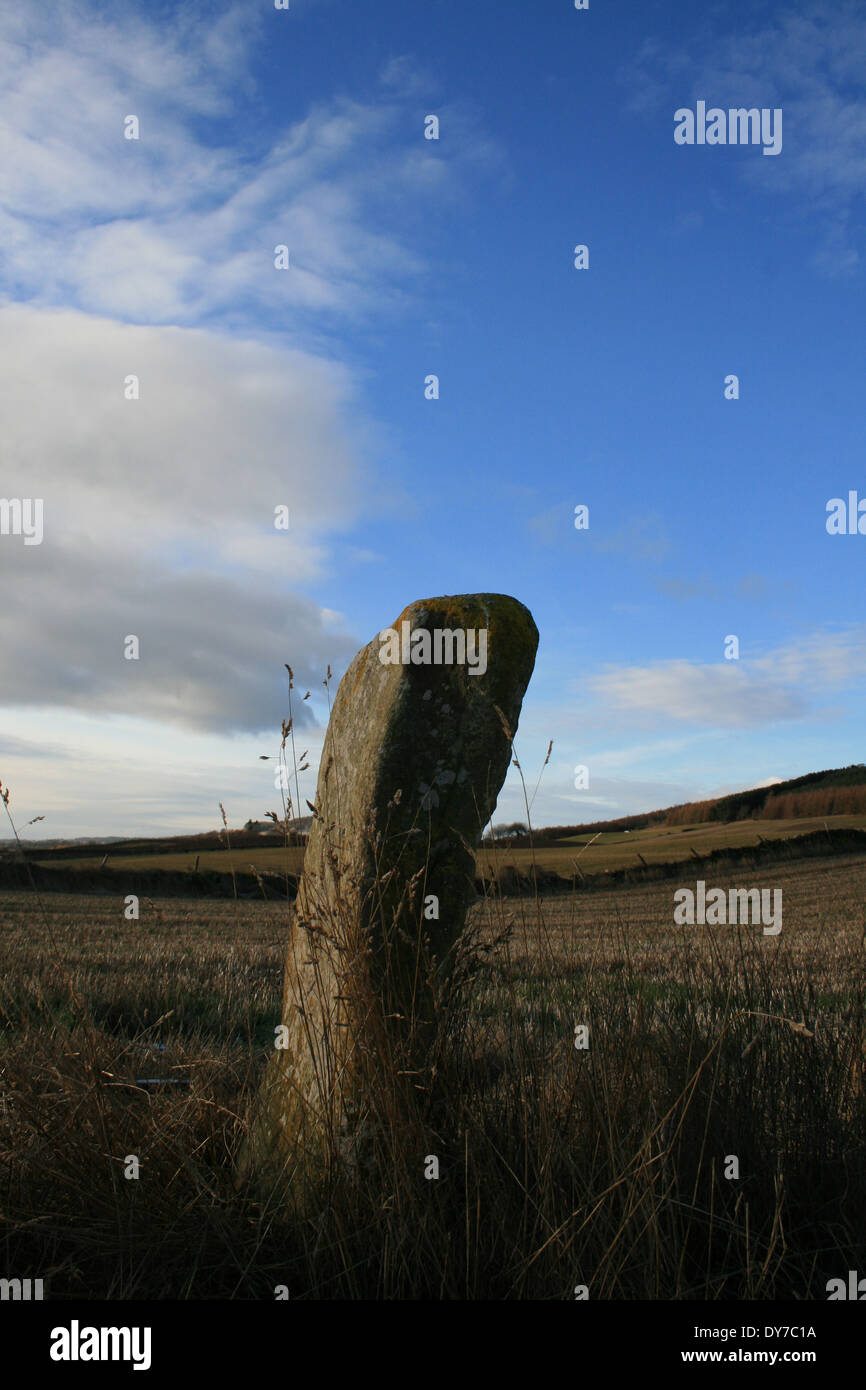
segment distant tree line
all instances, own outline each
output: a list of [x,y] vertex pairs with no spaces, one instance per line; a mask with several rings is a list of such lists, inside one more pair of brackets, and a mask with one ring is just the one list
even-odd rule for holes
[[620,832],[642,830],[653,826],[666,827],[713,822],[727,823],[749,819],[785,819],[866,813],[866,764],[858,763],[842,768],[811,773],[766,787],[752,789],[718,798],[680,804],[654,811],[605,821],[533,829],[531,836],[523,825],[493,827],[493,836],[483,839],[486,845],[507,841],[512,848],[551,845],[577,836],[605,832]]
[[509,842],[514,847],[518,841],[525,841],[529,844],[529,834],[527,825],[523,822],[516,822],[509,824],[503,823],[491,826],[490,831],[482,838],[481,845],[488,846],[497,843]]
[[727,822],[766,818],[778,819],[839,814],[857,814],[866,810],[866,764],[855,764],[844,768],[812,773],[766,787],[752,789],[713,800],[671,808],[664,823],[668,825],[708,822]]

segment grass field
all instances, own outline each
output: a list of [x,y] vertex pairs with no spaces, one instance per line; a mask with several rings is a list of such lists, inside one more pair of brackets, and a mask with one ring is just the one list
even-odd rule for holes
[[[481,900],[471,918],[495,946],[469,989],[452,1108],[429,1143],[440,1159],[440,1180],[424,1181],[424,1153],[405,1152],[395,1134],[361,1192],[337,1184],[322,1196],[322,1209],[288,1225],[267,1203],[235,1189],[232,1163],[279,1016],[288,908],[271,902],[142,902],[142,920],[128,923],[116,901],[53,894],[41,908],[30,892],[0,894],[0,1159],[5,1169],[0,1220],[6,1263],[21,1276],[43,1277],[49,1297],[272,1298],[275,1284],[287,1284],[292,1298],[573,1298],[577,1284],[602,1299],[825,1298],[825,1281],[866,1265],[866,1033],[863,1010],[866,862],[830,859],[763,868],[761,885],[784,888],[784,930],[772,939],[752,927],[674,927],[669,883],[547,900]],[[589,1048],[575,1049],[575,1024],[589,1026]],[[140,1160],[139,1179],[123,1177],[128,1155]],[[731,1155],[739,1161],[739,1178],[723,1176]]]
[[[800,818],[787,820],[751,820],[727,824],[709,823],[670,827],[656,827],[630,832],[605,832],[571,837],[551,847],[543,846],[534,850],[498,848],[479,853],[479,861],[487,870],[510,864],[525,873],[534,860],[540,868],[552,870],[569,879],[575,876],[574,861],[585,875],[631,867],[640,864],[641,855],[647,864],[674,863],[705,855],[714,850],[758,845],[760,840],[780,839],[824,829],[825,819]],[[827,818],[826,824],[831,835],[834,828],[866,828],[866,815],[848,815]]]
[[[760,839],[774,840],[821,830],[826,825],[831,836],[834,828],[866,828],[866,815],[840,815],[826,819],[757,820],[723,824],[711,823],[627,832],[605,832],[598,836],[577,836],[553,846],[533,850],[500,848],[478,851],[479,869],[487,875],[509,864],[526,873],[533,862],[570,880],[575,877],[575,859],[585,876],[639,865],[641,855],[648,864],[683,861],[716,849],[758,845]],[[208,851],[199,855],[199,870],[244,871],[251,865],[260,871],[297,874],[303,865],[303,848],[254,849]],[[108,867],[150,870],[160,869],[192,872],[197,855],[188,851],[153,855],[108,854]],[[97,869],[103,858],[103,852],[63,860],[64,867]],[[34,857],[35,862],[53,866],[53,859]]]
[[[117,869],[127,868],[146,871],[169,870],[192,873],[198,857],[200,872],[215,871],[229,873],[233,867],[237,873],[246,870],[251,864],[261,872],[298,874],[303,866],[304,848],[288,847],[281,848],[218,850],[202,852],[198,855],[188,851],[160,854],[138,855],[109,854],[106,867]],[[96,869],[104,858],[101,854],[64,859],[61,866],[70,869],[81,868]],[[34,862],[56,868],[58,861],[47,857],[43,859],[32,856]]]

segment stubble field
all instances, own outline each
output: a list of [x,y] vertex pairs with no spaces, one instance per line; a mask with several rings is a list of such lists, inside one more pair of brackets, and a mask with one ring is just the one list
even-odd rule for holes
[[[142,900],[140,921],[125,921],[122,900],[25,892],[0,894],[0,1153],[5,1264],[20,1277],[42,1277],[49,1297],[272,1298],[278,1285],[296,1297],[573,1298],[585,1288],[592,1299],[826,1298],[825,1281],[866,1265],[866,1035],[863,1012],[866,865],[861,857],[764,867],[757,878],[763,888],[783,888],[783,930],[772,938],[756,927],[675,927],[672,884],[477,903],[471,919],[489,945],[467,990],[465,1025],[454,1040],[454,1107],[429,1140],[441,1176],[425,1180],[425,1154],[405,1151],[393,1133],[361,1188],[335,1176],[317,1211],[287,1223],[274,1205],[236,1187],[232,1161],[278,1020],[288,907],[272,902]],[[712,886],[750,886],[750,880],[712,879]]]

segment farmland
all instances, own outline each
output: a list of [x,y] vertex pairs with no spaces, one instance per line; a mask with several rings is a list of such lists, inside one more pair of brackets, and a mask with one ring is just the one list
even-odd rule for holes
[[[834,830],[851,828],[866,829],[866,813],[826,817],[737,821],[727,824],[708,822],[672,827],[656,827],[630,832],[615,831],[569,837],[553,845],[532,849],[514,849],[504,845],[477,851],[478,870],[488,878],[509,865],[525,874],[533,863],[570,881],[581,872],[585,877],[647,864],[680,863],[717,850],[757,846],[761,843],[824,830],[830,838]],[[70,869],[97,869],[107,856],[107,868],[192,873],[198,860],[198,871],[229,873],[255,867],[259,872],[298,875],[303,865],[303,848],[291,847],[213,849],[198,853],[189,850],[142,854],[126,854],[121,847],[106,846],[80,856],[63,858],[63,866]],[[36,864],[54,865],[56,858],[31,850],[29,856]]]
[[[14,1268],[48,1274],[50,1297],[270,1298],[275,1283],[288,1283],[292,1297],[571,1298],[578,1282],[602,1299],[822,1298],[826,1280],[864,1265],[866,1216],[866,1036],[863,1011],[866,864],[861,854],[764,867],[760,882],[784,890],[784,930],[770,939],[757,927],[674,927],[670,883],[532,899],[486,898],[471,909],[470,922],[489,946],[467,991],[467,1024],[455,1041],[453,1106],[431,1141],[442,1165],[438,1184],[421,1180],[422,1154],[404,1152],[395,1136],[362,1190],[332,1187],[316,1220],[287,1227],[251,1193],[236,1191],[233,1161],[279,1016],[289,906],[284,903],[142,901],[140,921],[126,921],[117,898],[0,893],[2,936],[0,1155],[6,1169],[1,1234]],[[123,1181],[123,1164],[133,1153],[142,1165],[138,1182]],[[588,1027],[587,1050],[574,1047],[578,1024]],[[738,1160],[739,1178],[724,1176],[730,1155]]]

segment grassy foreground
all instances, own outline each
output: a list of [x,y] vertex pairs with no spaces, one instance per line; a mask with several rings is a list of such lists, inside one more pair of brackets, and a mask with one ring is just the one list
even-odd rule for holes
[[[454,1034],[454,1101],[433,1147],[440,1177],[425,1179],[428,1154],[412,1151],[392,1132],[360,1188],[336,1179],[316,1210],[288,1225],[275,1208],[235,1188],[232,1161],[278,1020],[288,908],[266,902],[141,903],[141,921],[125,921],[122,901],[52,894],[42,910],[31,892],[0,895],[0,1230],[5,1274],[44,1278],[48,1298],[271,1298],[280,1284],[295,1298],[573,1298],[579,1284],[595,1299],[826,1299],[826,1281],[866,1267],[866,1034],[863,1007],[866,863],[836,859],[762,869],[760,885],[784,890],[784,927],[779,937],[764,937],[759,927],[674,927],[670,883],[594,895],[480,902],[472,918],[491,947],[470,988],[465,1025]],[[589,1027],[589,1048],[575,1048],[575,1025]],[[138,1179],[125,1177],[133,1154],[141,1165]]]

